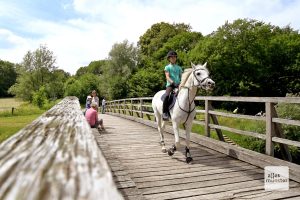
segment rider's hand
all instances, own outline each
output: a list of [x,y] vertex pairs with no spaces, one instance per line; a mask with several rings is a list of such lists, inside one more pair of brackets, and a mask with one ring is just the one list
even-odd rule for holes
[[173,88],[178,88],[179,84],[177,84],[173,82],[171,85]]

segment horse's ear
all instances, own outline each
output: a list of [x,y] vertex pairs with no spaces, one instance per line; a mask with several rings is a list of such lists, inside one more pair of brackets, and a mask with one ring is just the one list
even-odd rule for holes
[[195,64],[191,62],[191,65],[194,70],[196,68]]
[[204,62],[206,63],[202,66],[205,67],[207,66],[207,62]]

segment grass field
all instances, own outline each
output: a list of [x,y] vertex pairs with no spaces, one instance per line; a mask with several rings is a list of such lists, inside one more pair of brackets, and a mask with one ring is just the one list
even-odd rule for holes
[[34,114],[30,115],[20,116],[4,117],[0,117],[0,143],[16,133],[23,128],[28,124],[29,124],[34,120],[40,116],[40,114]]
[[[43,113],[46,110],[42,110],[28,103],[17,100],[13,98],[1,98],[0,101],[0,143],[16,133],[17,132],[23,128],[28,124],[29,124]],[[14,112],[13,116],[10,109],[13,107],[17,108]]]
[[23,101],[15,98],[0,98],[0,112],[6,110],[10,110],[13,108],[11,107],[17,108],[23,103],[24,103]]

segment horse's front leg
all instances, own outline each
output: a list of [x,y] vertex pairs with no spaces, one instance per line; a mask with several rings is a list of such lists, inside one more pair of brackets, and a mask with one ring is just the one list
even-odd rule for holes
[[178,123],[177,123],[173,121],[172,123],[175,139],[175,143],[168,151],[168,155],[171,156],[174,154],[177,149],[178,147],[179,149],[180,143],[179,136],[179,132]]
[[188,123],[190,122],[186,123],[185,131],[186,135],[186,145],[185,152],[186,162],[189,163],[193,160],[191,156],[190,149],[190,136],[192,125],[191,121],[190,123]]

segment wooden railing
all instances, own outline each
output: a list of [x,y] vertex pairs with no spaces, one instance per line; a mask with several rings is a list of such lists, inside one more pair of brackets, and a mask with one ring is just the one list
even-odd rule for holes
[[[278,117],[274,106],[278,103],[296,104],[300,104],[300,97],[226,97],[204,96],[197,96],[194,101],[204,101],[205,109],[201,110],[197,109],[197,114],[201,113],[205,115],[204,121],[194,120],[193,123],[201,125],[205,127],[205,135],[210,137],[211,133],[211,129],[215,129],[220,140],[224,141],[222,130],[232,132],[237,134],[255,137],[266,141],[265,144],[265,150],[267,155],[274,156],[274,142],[279,143],[285,159],[291,161],[291,156],[288,149],[288,144],[300,148],[300,142],[285,139],[282,131],[281,124],[300,126],[300,120],[284,119]],[[143,97],[141,98],[122,99],[107,102],[107,111],[114,113],[125,114],[142,118],[146,117],[150,120],[154,120],[153,113],[151,103],[152,97]],[[213,110],[212,103],[213,101],[234,102],[240,102],[265,103],[265,116],[255,116],[240,114],[235,114],[222,112]],[[265,134],[251,131],[237,129],[219,125],[217,116],[232,117],[230,118],[245,119],[259,121],[264,121],[266,130]]]
[[49,199],[49,200],[58,199],[123,199],[118,192],[114,184],[110,170],[106,161],[96,142],[91,130],[81,111],[78,99],[75,97],[67,97],[29,125],[7,140],[0,144],[0,199],[23,199],[34,200]]

